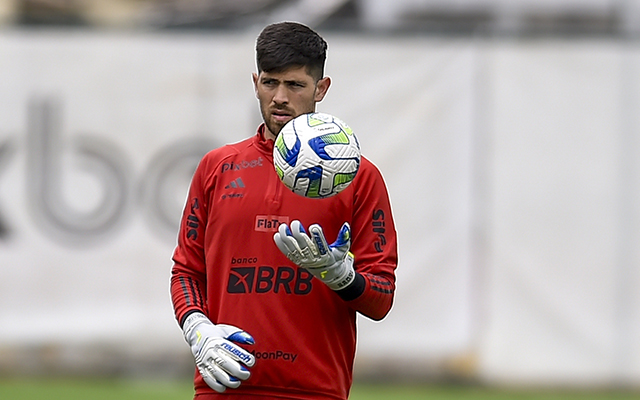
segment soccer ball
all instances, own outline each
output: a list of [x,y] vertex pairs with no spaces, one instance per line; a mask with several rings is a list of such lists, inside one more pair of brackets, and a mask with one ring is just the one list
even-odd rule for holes
[[281,130],[274,143],[273,156],[275,169],[280,179],[286,187],[295,193],[310,198],[326,198],[337,194],[343,190],[353,181],[359,168],[361,155],[359,143],[352,129],[339,119],[326,113],[312,113],[301,115],[288,122]]

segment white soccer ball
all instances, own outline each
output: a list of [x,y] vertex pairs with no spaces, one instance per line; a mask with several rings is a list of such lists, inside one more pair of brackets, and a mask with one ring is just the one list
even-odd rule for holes
[[326,198],[337,194],[343,190],[353,181],[359,168],[361,155],[359,143],[351,128],[338,118],[325,113],[311,113],[301,115],[288,122],[281,130],[275,141],[273,155],[275,170],[285,186],[295,193],[310,198]]

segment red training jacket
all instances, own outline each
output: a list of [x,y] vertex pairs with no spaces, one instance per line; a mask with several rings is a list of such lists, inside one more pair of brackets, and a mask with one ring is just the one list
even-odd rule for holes
[[[286,399],[347,399],[352,382],[352,371],[356,345],[356,311],[376,321],[384,318],[391,308],[395,289],[395,269],[397,265],[397,238],[386,186],[378,169],[364,156],[354,181],[340,194],[326,199],[308,199],[291,192],[280,182],[273,166],[273,141],[264,139],[264,124],[254,137],[210,151],[201,161],[193,176],[173,258],[171,293],[176,317],[181,326],[186,316],[193,311],[203,312],[214,322],[234,325],[250,333],[257,343],[244,347],[257,357],[250,378],[237,389],[229,389],[221,396],[209,388],[196,370],[195,385],[197,398],[264,398],[269,396]],[[321,225],[329,243],[334,241],[343,222],[349,222],[352,230],[351,252],[355,255],[356,282],[348,288],[335,292],[287,259],[274,244],[273,237],[280,223],[289,223],[296,219],[300,220],[305,228],[314,223]]]

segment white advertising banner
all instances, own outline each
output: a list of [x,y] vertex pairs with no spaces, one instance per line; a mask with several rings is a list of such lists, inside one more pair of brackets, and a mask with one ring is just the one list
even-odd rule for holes
[[[640,156],[640,48],[630,42],[624,45],[611,41],[471,41],[400,37],[372,38],[331,33],[326,72],[334,82],[318,110],[336,115],[347,122],[358,135],[364,154],[380,167],[388,185],[399,237],[399,262],[396,301],[390,314],[382,323],[359,318],[358,372],[423,375],[434,373],[462,374],[500,383],[607,384],[640,383]],[[261,120],[253,88],[255,34],[129,34],[52,31],[5,31],[0,34],[0,349],[5,356],[15,349],[83,347],[96,343],[132,354],[190,355],[174,319],[169,294],[171,257],[187,187],[197,162],[209,149],[253,135]]]
[[[169,273],[177,226],[191,173],[206,150],[253,135],[260,120],[251,80],[254,69],[254,35],[121,35],[11,32],[0,35],[0,136],[1,140],[0,201],[1,252],[0,289],[0,343],[19,346],[50,344],[66,346],[95,341],[126,346],[144,337],[145,346],[188,352],[173,318],[169,297]],[[382,169],[389,187],[400,238],[400,263],[397,301],[389,318],[380,324],[361,320],[359,356],[364,360],[393,356],[399,347],[417,360],[459,351],[467,346],[470,333],[469,226],[474,52],[469,46],[417,40],[371,40],[328,36],[330,47],[327,71],[334,83],[319,110],[340,116],[358,133],[364,153]],[[401,340],[409,331],[422,337],[416,342]]]

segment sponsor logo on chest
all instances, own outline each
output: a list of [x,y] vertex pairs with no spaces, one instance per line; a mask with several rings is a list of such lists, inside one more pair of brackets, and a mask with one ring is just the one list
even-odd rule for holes
[[266,232],[276,232],[280,224],[284,223],[288,224],[291,219],[287,216],[265,215],[257,215],[255,221],[255,231]]

